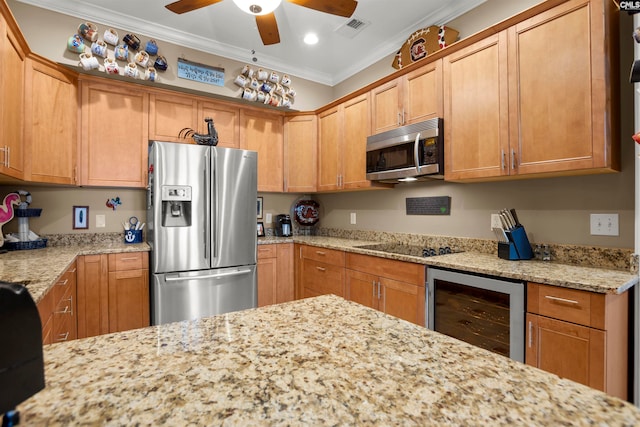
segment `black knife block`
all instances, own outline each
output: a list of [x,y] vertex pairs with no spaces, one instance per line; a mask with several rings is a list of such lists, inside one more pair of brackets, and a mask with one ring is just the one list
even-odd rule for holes
[[509,241],[508,243],[498,242],[498,255],[501,259],[512,260],[527,260],[533,258],[533,252],[524,227],[520,225],[509,231],[504,231]]

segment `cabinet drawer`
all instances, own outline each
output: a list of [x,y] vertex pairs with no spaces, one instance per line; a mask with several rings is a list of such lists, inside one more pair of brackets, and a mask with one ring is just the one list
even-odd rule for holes
[[301,276],[302,285],[305,290],[311,290],[313,294],[319,295],[328,294],[333,294],[344,297],[344,268],[312,260],[305,260],[302,267]]
[[333,265],[344,266],[345,262],[345,253],[342,251],[323,248],[311,246],[302,246],[301,249],[302,250],[301,257],[305,259],[309,259]]
[[108,263],[109,267],[109,271],[119,271],[137,269],[142,269],[147,268],[145,260],[148,252],[128,252],[126,253],[109,254]]
[[52,342],[60,342],[76,339],[76,329],[74,324],[76,319],[75,314],[75,303],[72,289],[71,289],[57,302],[53,312],[53,327]]
[[70,289],[75,285],[76,279],[76,262],[74,261],[72,265],[62,274],[58,280],[54,285],[51,291],[53,296],[53,303],[56,304],[66,293],[70,292]]
[[359,254],[347,253],[346,258],[346,268],[371,274],[386,278],[409,283],[424,287],[424,273],[425,269],[424,265]]
[[604,295],[580,290],[563,288],[559,287],[539,284],[528,283],[528,312],[537,314],[582,325],[596,327],[604,329]]
[[264,245],[258,245],[257,248],[257,258],[260,259],[272,258],[276,258],[277,254],[277,245],[271,244],[268,244]]

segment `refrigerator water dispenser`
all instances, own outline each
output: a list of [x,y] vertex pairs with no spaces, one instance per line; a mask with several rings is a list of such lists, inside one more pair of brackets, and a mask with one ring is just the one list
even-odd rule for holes
[[191,193],[191,186],[162,186],[162,226],[167,227],[186,227],[191,226],[192,218],[191,206],[192,202]]

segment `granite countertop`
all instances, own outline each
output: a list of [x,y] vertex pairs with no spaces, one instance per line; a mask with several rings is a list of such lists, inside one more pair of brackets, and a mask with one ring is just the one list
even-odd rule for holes
[[[295,236],[293,242],[298,243],[362,254],[378,256],[393,259],[423,264],[433,267],[438,267],[484,274],[493,276],[534,282],[600,293],[623,293],[638,283],[639,278],[637,274],[625,271],[601,268],[587,267],[532,260],[520,261],[510,261],[501,259],[496,255],[474,252],[464,252],[425,258],[405,255],[392,254],[359,248],[358,246],[376,243],[376,242],[321,236]],[[273,243],[279,243],[274,238]]]
[[37,304],[58,279],[79,255],[88,255],[128,252],[150,251],[149,245],[145,243],[133,244],[107,242],[80,245],[47,247],[42,249],[30,250],[10,251],[0,255],[0,280],[8,282],[25,284],[30,294]]
[[24,425],[409,425],[511,426],[516,425],[640,425],[640,410],[628,402],[415,325],[332,295],[328,295],[272,306],[73,341],[44,347],[46,388],[18,406]]

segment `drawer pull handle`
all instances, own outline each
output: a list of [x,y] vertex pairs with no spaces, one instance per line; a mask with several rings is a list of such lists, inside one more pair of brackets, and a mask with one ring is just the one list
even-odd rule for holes
[[56,341],[60,342],[64,341],[68,341],[67,340],[69,336],[69,332],[65,332],[67,333],[59,334],[57,341],[56,339]]
[[54,312],[57,314],[68,314],[72,316],[73,316],[73,303],[72,301],[73,297],[71,296],[65,301],[68,301],[68,305],[65,306],[64,310]]
[[546,294],[545,298],[555,301],[561,302],[569,304],[579,304],[579,302],[578,301],[561,298],[547,295]]
[[326,269],[322,267],[316,267],[316,269],[323,272],[327,270]]
[[64,286],[68,283],[68,279],[63,280],[65,281],[59,281],[57,284],[57,285]]
[[74,270],[68,271],[71,273],[76,273],[76,268],[72,269]]
[[121,260],[119,261],[134,261],[140,259],[137,257],[124,257],[119,259]]
[[531,348],[532,348],[532,344],[533,336],[532,338],[533,330],[533,325],[531,321],[529,321],[529,331],[528,347]]
[[316,254],[319,255],[323,256],[326,255],[326,252],[320,251],[316,251]]

